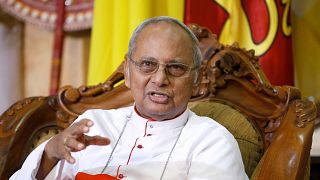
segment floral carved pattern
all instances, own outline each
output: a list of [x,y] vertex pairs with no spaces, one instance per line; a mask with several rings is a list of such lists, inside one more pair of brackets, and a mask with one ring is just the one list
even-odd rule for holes
[[22,114],[20,113],[25,110],[25,107],[28,108],[32,107],[32,103],[38,101],[40,101],[44,99],[43,97],[30,97],[32,98],[28,98],[21,100],[23,101],[19,101],[13,105],[6,111],[0,116],[0,126],[1,124],[0,133],[0,137],[5,137],[13,135],[15,132],[14,126],[15,127],[17,126],[19,122],[21,117],[16,115]]
[[[285,116],[288,109],[291,104],[295,104],[296,110],[296,118],[293,119],[297,127],[304,127],[306,123],[309,123],[315,119],[316,113],[314,103],[307,100],[300,100],[300,94],[299,90],[293,87],[281,86],[272,86],[261,69],[259,63],[259,59],[255,54],[254,50],[247,50],[240,48],[237,43],[230,45],[223,45],[219,43],[216,36],[211,33],[208,29],[193,24],[189,26],[200,41],[200,46],[203,58],[201,65],[200,81],[194,94],[191,100],[195,101],[207,98],[220,101],[228,104],[246,114],[253,124],[259,127],[264,143],[264,148],[267,148],[273,140],[277,131],[283,123],[283,121],[288,121]],[[263,104],[267,109],[257,110],[249,101]],[[232,90],[232,84],[236,84],[242,86],[243,93]],[[237,94],[238,99],[230,99],[227,93]],[[233,101],[233,105],[228,103]],[[220,92],[227,92],[224,94]]]

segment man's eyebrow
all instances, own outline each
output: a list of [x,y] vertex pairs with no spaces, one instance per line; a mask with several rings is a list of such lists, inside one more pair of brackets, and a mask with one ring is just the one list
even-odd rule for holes
[[147,60],[154,61],[158,61],[156,58],[148,56],[143,56],[139,59],[142,60]]
[[170,63],[179,63],[184,64],[186,63],[182,62],[182,58],[177,58],[173,59],[169,60],[171,61],[167,61]]
[[[183,63],[182,58],[174,58],[170,59],[167,63],[175,63],[186,64],[184,63]],[[142,60],[155,61],[159,62],[159,60],[153,57],[149,56],[142,56],[142,57],[138,59]]]

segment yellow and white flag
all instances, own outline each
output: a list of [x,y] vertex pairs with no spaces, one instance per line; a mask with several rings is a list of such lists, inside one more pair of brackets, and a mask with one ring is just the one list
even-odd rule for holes
[[320,72],[319,74],[320,66],[320,15],[319,11],[320,5],[320,1],[310,0],[301,1],[297,0],[294,0],[292,5],[293,29],[293,46],[295,69],[295,74],[296,84],[301,91],[304,98],[305,97],[314,96],[318,102],[320,99]]
[[87,85],[93,85],[105,81],[124,59],[124,56],[127,50],[129,39],[133,31],[143,20],[156,16],[169,16],[174,17],[182,21],[184,12],[184,0],[95,0],[92,34],[89,64]]

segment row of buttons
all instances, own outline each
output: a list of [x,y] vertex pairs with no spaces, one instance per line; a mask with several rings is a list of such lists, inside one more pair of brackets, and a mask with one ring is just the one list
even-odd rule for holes
[[[140,149],[144,148],[143,147],[141,144],[136,146],[136,147]],[[152,136],[152,134],[148,134],[145,136]],[[151,124],[150,126],[152,126]]]
[[[140,144],[136,146],[139,150],[140,149],[145,148]],[[120,179],[124,178],[124,175],[123,174],[119,174],[118,177]],[[155,127],[153,125],[149,125],[150,129],[151,128]],[[148,134],[145,136],[152,136],[152,134]]]

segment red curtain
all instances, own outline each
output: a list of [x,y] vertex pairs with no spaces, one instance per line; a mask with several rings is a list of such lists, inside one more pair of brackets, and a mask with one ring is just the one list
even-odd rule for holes
[[260,58],[260,64],[266,75],[272,84],[277,85],[294,85],[291,34],[290,11],[290,0],[277,0],[273,1],[241,0],[186,0],[185,5],[185,15],[184,20],[186,24],[191,23],[196,23],[202,26],[208,27],[213,33],[217,34],[220,42],[229,44],[235,41],[239,42],[240,46],[247,49],[255,49],[256,53]]

